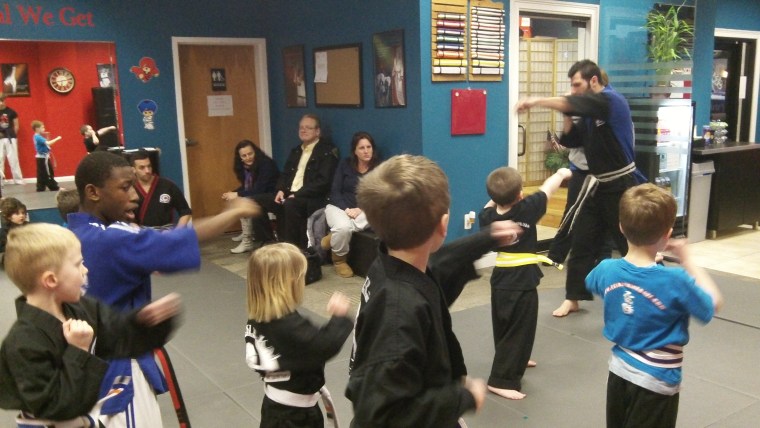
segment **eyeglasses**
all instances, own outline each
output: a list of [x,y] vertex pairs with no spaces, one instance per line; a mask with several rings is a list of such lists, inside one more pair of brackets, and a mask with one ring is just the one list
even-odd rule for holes
[[314,126],[299,126],[299,130],[314,130],[318,127]]

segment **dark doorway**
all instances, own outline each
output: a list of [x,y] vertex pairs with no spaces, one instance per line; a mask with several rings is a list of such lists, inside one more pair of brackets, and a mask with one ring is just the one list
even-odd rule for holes
[[724,120],[728,125],[728,139],[734,141],[749,141],[751,114],[751,96],[754,92],[754,85],[757,83],[753,81],[756,50],[756,40],[748,39],[721,37],[715,37],[714,60],[712,84],[711,120]]

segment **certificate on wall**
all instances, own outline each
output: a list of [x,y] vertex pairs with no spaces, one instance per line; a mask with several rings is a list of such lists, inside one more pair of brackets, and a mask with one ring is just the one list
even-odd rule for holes
[[315,64],[315,74],[314,83],[327,83],[328,75],[328,59],[327,52],[315,52],[314,56]]
[[231,95],[213,95],[211,96],[207,96],[208,116],[210,117],[233,116],[233,101]]

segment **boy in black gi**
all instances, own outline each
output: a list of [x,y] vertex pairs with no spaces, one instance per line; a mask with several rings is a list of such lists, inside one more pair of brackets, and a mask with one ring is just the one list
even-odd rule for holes
[[447,309],[460,294],[466,282],[476,277],[473,262],[495,245],[506,245],[517,237],[520,228],[512,222],[497,222],[490,228],[440,248],[447,234],[450,200],[447,177],[433,161],[420,156],[402,155],[391,158],[366,175],[357,188],[358,204],[382,242],[379,255],[370,268],[361,291],[361,301],[356,322],[346,397],[352,401],[354,413],[353,427],[375,426],[400,427],[454,427],[463,413],[481,407],[485,399],[485,383],[480,379],[467,378],[461,347],[452,330],[452,320]]
[[[179,299],[177,295],[169,295],[137,310],[122,314],[92,299],[82,296],[81,288],[88,270],[83,263],[80,244],[75,235],[67,229],[53,224],[37,223],[15,229],[10,233],[5,260],[7,275],[24,294],[16,300],[17,319],[0,346],[0,408],[20,410],[18,424],[28,423],[34,426],[98,426],[99,406],[95,407],[102,382],[117,385],[117,379],[104,379],[108,363],[100,358],[123,357],[140,355],[166,343],[173,328],[173,320],[179,312]],[[121,392],[116,388],[109,397]]]
[[512,220],[522,228],[523,232],[519,241],[510,246],[498,248],[497,262],[491,277],[491,306],[495,353],[490,376],[488,380],[488,390],[505,398],[518,400],[526,397],[521,391],[521,380],[528,365],[536,365],[530,359],[536,331],[538,307],[537,287],[543,274],[538,266],[539,259],[535,254],[537,242],[536,224],[546,212],[548,200],[564,180],[569,179],[572,174],[568,168],[561,168],[544,182],[537,192],[523,198],[521,177],[516,169],[502,166],[490,173],[486,181],[487,193],[491,198],[479,215],[479,224],[481,228],[501,220]]

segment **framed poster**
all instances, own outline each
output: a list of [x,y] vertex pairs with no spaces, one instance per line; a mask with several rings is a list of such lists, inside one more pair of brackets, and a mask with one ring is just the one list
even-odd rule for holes
[[10,97],[17,96],[30,96],[30,88],[28,74],[28,67],[26,63],[7,63],[3,64],[0,64],[0,71],[2,82],[3,82],[2,91],[5,95]]
[[380,108],[389,107],[406,107],[405,84],[404,48],[403,29],[373,34],[374,80],[375,106]]
[[113,64],[96,64],[96,67],[98,75],[99,84],[101,88],[106,88],[114,86],[114,75]]
[[305,81],[304,56],[304,45],[298,45],[283,48],[284,80],[287,107],[307,107],[307,102]]
[[315,99],[317,107],[338,107],[361,108],[363,104],[361,78],[361,44],[346,45],[314,48],[315,86]]

